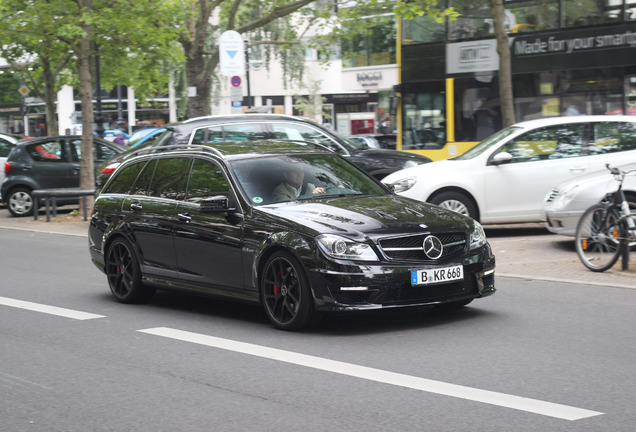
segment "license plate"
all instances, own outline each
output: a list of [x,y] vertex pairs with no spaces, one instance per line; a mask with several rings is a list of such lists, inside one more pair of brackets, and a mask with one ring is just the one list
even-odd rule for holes
[[412,285],[422,285],[442,283],[459,280],[463,280],[463,266],[459,265],[460,266],[455,266],[442,268],[422,270],[411,270],[411,281]]

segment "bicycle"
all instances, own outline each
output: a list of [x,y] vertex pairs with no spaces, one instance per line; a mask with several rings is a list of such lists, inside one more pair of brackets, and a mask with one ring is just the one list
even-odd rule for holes
[[619,183],[617,190],[606,195],[601,202],[589,207],[583,214],[577,226],[575,246],[578,257],[587,268],[595,272],[602,272],[611,268],[622,255],[622,269],[626,271],[629,260],[630,248],[636,245],[636,213],[633,213],[623,191],[623,183],[626,175],[636,171],[636,169],[623,171],[606,163],[606,167]]

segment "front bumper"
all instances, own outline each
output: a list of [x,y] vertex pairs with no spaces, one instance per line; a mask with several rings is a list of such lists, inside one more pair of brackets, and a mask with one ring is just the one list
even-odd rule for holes
[[[377,264],[317,269],[309,272],[310,283],[313,291],[316,310],[324,312],[338,312],[433,305],[489,296],[495,293],[495,259],[488,245],[460,259],[442,264]],[[431,285],[411,285],[411,270],[443,267],[462,264],[464,271],[463,280]]]

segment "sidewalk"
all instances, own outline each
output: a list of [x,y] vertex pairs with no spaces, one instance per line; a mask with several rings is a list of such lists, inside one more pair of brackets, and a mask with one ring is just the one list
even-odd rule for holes
[[[602,273],[596,273],[588,270],[580,262],[574,249],[573,238],[551,234],[540,224],[521,224],[517,225],[485,225],[486,233],[497,260],[496,274],[500,276],[561,282],[590,284],[594,285],[636,289],[636,253],[632,253],[629,269],[625,271],[620,271],[620,261],[611,269]],[[5,209],[0,209],[0,228],[24,230],[64,235],[87,236],[89,221],[84,221],[82,216],[67,210],[62,211],[48,223],[42,212],[37,222],[31,218],[12,218]]]

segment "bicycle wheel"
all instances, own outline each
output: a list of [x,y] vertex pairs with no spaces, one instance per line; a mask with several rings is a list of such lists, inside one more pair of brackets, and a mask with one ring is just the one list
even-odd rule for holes
[[586,210],[577,225],[575,245],[576,251],[582,263],[589,269],[596,272],[602,272],[610,268],[615,264],[619,257],[621,252],[621,245],[622,230],[618,223],[620,215],[618,211],[615,207],[607,207],[601,204],[597,204]]

